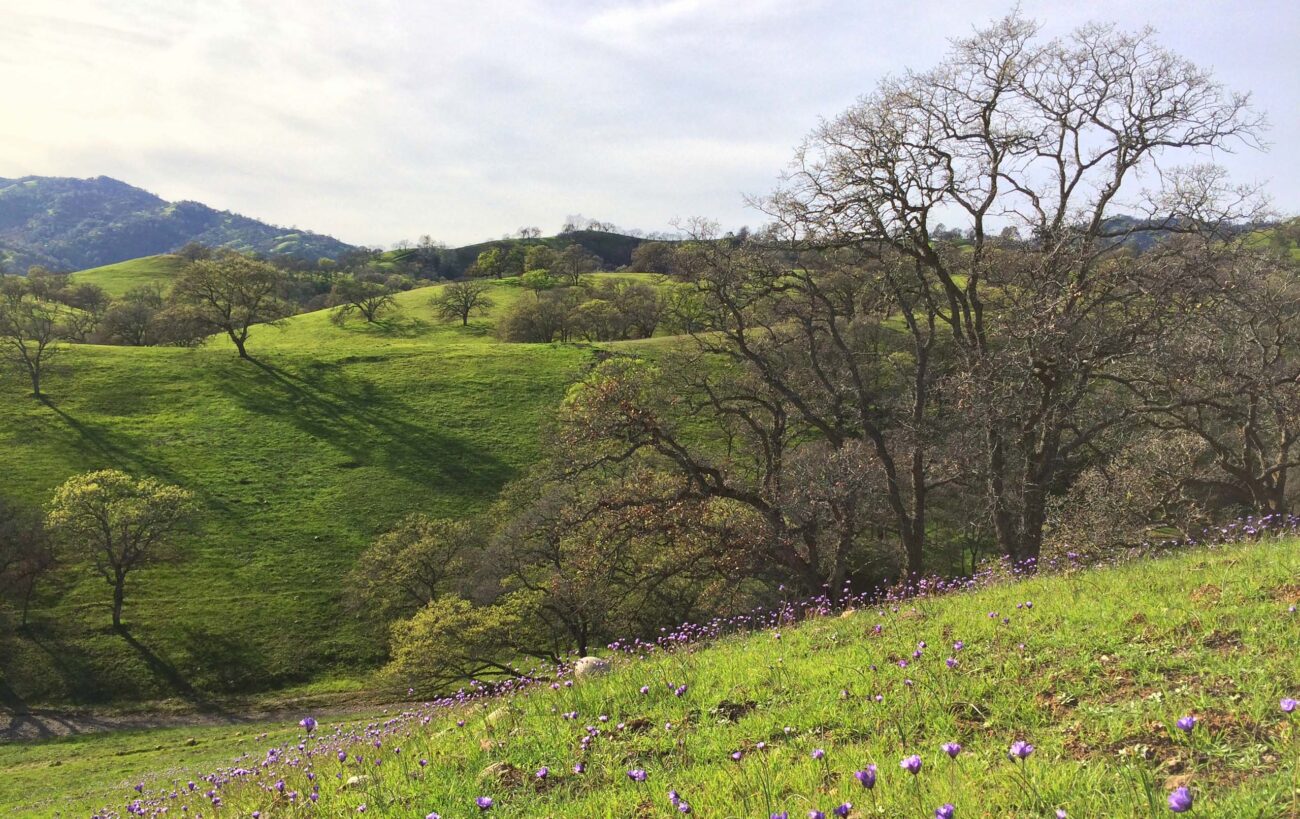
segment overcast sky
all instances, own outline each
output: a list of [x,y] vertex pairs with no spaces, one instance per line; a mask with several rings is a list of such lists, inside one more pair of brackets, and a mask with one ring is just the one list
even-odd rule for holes
[[[677,217],[708,216],[730,228],[762,221],[744,206],[743,194],[767,192],[803,135],[823,116],[834,116],[891,71],[932,66],[953,38],[1008,11],[1012,3],[849,0],[531,0],[443,2],[399,0],[0,0],[0,175],[113,176],[172,199],[192,199],[273,222],[317,230],[354,243],[385,246],[424,234],[456,245],[535,225],[553,234],[567,214],[580,213],[628,228],[664,229]],[[1300,15],[1291,1],[1023,0],[1022,10],[1058,34],[1090,19],[1156,27],[1165,45],[1212,69],[1228,87],[1251,91],[1271,120],[1270,152],[1224,158],[1239,180],[1266,182],[1279,209],[1300,213]]]

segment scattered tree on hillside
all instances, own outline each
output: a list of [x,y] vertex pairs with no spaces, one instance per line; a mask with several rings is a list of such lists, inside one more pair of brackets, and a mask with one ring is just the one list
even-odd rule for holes
[[538,291],[536,300],[518,300],[497,326],[497,334],[504,341],[520,343],[548,343],[553,341],[568,342],[574,339],[580,332],[579,308],[584,300],[581,288],[571,287],[559,287],[545,291]]
[[367,323],[374,323],[382,313],[395,308],[394,289],[385,283],[361,279],[354,276],[344,276],[335,281],[330,293],[329,302],[336,308],[330,319],[338,324],[343,324],[352,313],[359,313]]
[[123,472],[109,469],[74,476],[58,488],[48,506],[47,525],[71,555],[91,561],[95,569],[113,589],[112,625],[119,630],[128,575],[137,569],[163,561],[171,556],[172,538],[178,528],[186,523],[192,513],[193,494],[181,488],[165,484],[152,478],[135,479]]
[[73,309],[64,312],[64,325],[67,337],[71,342],[84,343],[90,340],[100,326],[112,300],[103,289],[97,285],[89,283],[83,284],[70,284],[57,294],[56,298],[62,303]]
[[494,246],[480,253],[474,264],[468,272],[470,276],[502,278],[506,276],[515,276],[523,273],[525,264],[525,252],[523,248],[517,245],[507,247]]
[[494,303],[488,294],[490,287],[482,281],[467,280],[448,284],[442,290],[431,302],[437,313],[446,320],[460,319],[463,326],[467,326],[470,315],[485,313]]
[[161,287],[155,283],[130,289],[106,311],[102,324],[102,333],[108,343],[132,346],[144,346],[157,343],[156,315],[163,309],[165,301]]
[[530,269],[521,276],[521,285],[525,288],[531,290],[539,297],[541,292],[555,288],[559,283],[556,279],[551,276],[549,270],[542,268]]
[[213,258],[216,252],[213,248],[196,241],[192,241],[187,243],[176,252],[175,254],[187,262],[194,262]]
[[571,284],[577,284],[582,275],[594,272],[599,269],[600,263],[599,258],[585,250],[582,246],[575,243],[568,245],[556,255],[549,269],[553,275]]
[[674,245],[669,243],[656,241],[647,241],[640,244],[633,250],[630,265],[631,269],[640,272],[663,274],[671,274],[675,272],[675,258]]
[[61,307],[57,303],[37,296],[31,284],[18,277],[6,277],[0,284],[0,347],[7,355],[8,361],[30,379],[33,398],[42,398],[42,378],[50,360],[60,350],[54,343],[64,336]]
[[27,627],[31,600],[40,580],[54,568],[56,561],[42,518],[38,513],[24,510],[0,499],[0,592],[20,609],[20,627]]
[[539,244],[528,247],[525,253],[524,273],[539,270],[548,270],[554,265],[556,254],[553,249],[546,245]]
[[173,297],[196,308],[199,319],[215,331],[224,332],[235,345],[241,358],[250,359],[246,349],[250,328],[258,323],[275,325],[293,313],[293,307],[279,297],[279,291],[285,275],[274,266],[239,254],[223,253],[213,258],[197,261],[187,266],[175,286]]

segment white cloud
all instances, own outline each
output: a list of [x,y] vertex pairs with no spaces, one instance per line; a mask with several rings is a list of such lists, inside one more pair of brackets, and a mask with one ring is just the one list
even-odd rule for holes
[[[759,220],[742,205],[742,194],[767,190],[799,139],[821,115],[834,115],[888,71],[933,64],[953,37],[1009,10],[1006,2],[888,4],[874,0],[636,0],[487,0],[480,2],[261,0],[0,0],[0,176],[108,174],[174,199],[189,198],[274,221],[329,232],[349,241],[382,244],[427,233],[453,243],[479,240],[529,223],[555,230],[564,214],[579,212],[628,226],[657,230],[677,216],[710,215],[732,226]],[[1091,17],[1158,26],[1170,47],[1214,68],[1230,86],[1251,89],[1279,126],[1300,121],[1295,50],[1300,23],[1287,4],[1155,0],[1138,6],[1116,0],[1079,4],[1025,0],[1024,10],[1060,32]],[[1270,155],[1239,154],[1228,159],[1242,178],[1300,179],[1300,138],[1288,127],[1274,130]],[[1274,185],[1279,205],[1300,211],[1300,191]]]

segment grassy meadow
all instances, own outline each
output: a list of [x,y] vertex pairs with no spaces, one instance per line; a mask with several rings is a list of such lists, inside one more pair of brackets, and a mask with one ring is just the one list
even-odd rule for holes
[[176,696],[200,705],[212,694],[290,689],[288,696],[346,691],[380,659],[382,646],[345,614],[340,593],[345,574],[371,538],[414,510],[460,518],[482,509],[503,485],[539,456],[539,427],[592,355],[581,346],[503,344],[491,337],[490,324],[513,299],[533,296],[507,281],[494,287],[495,313],[462,326],[437,320],[428,304],[435,288],[399,294],[398,310],[375,326],[356,321],[339,328],[322,312],[296,316],[280,328],[256,327],[248,346],[257,363],[241,362],[223,337],[199,349],[69,346],[60,351],[47,378],[48,403],[35,402],[19,379],[0,380],[0,446],[6,454],[5,495],[41,505],[64,479],[81,471],[113,467],[179,484],[197,493],[200,510],[196,531],[182,539],[180,560],[131,575],[125,612],[130,641],[109,630],[109,586],[88,571],[38,599],[29,637],[0,630],[0,702],[14,708],[50,702],[79,704]]
[[[1267,819],[1297,815],[1300,713],[1285,714],[1279,702],[1300,692],[1295,646],[1300,639],[1300,542],[1286,540],[1191,551],[1158,560],[1054,575],[810,620],[614,661],[612,674],[481,701],[338,719],[323,717],[310,737],[291,720],[273,724],[90,736],[0,749],[0,806],[11,816],[81,816],[105,806],[121,814],[137,798],[145,809],[207,814],[216,795],[226,816],[348,815],[469,817],[482,814],[475,799],[491,798],[490,816],[641,817],[681,815],[666,797],[670,788],[703,817],[806,816],[850,803],[846,815],[924,818],[950,803],[957,817],[1155,817],[1169,815],[1169,791],[1187,786],[1195,801],[1191,816]],[[1007,752],[1017,740],[1032,744],[1032,753],[1013,762]],[[871,790],[853,775],[878,765]],[[915,753],[921,772],[910,775],[899,763]],[[1188,732],[1175,725],[1185,715],[1197,718]],[[628,771],[645,771],[645,782],[632,781]],[[961,744],[953,759],[940,746]]]
[[185,264],[185,260],[179,256],[170,254],[162,254],[134,259],[77,272],[72,279],[77,283],[99,285],[110,297],[118,299],[134,288],[158,285],[165,291],[169,289],[173,280],[179,276]]

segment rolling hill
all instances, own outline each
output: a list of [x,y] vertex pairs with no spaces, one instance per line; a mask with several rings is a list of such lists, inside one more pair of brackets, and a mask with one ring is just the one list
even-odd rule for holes
[[16,179],[0,179],[0,262],[12,271],[22,272],[36,263],[58,271],[72,271],[106,265],[140,257],[174,252],[189,242],[263,253],[285,254],[315,260],[322,257],[335,258],[356,248],[329,236],[271,225],[257,220],[190,201],[168,202],[149,192],[105,176],[86,179],[29,176]]
[[[1300,746],[1300,711],[1285,710],[1300,688],[1300,668],[1295,661],[1300,542],[1270,539],[1260,543],[1207,548],[1101,569],[1071,571],[826,616],[814,600],[802,625],[765,617],[758,631],[718,637],[708,626],[687,627],[663,641],[677,648],[634,651],[614,660],[612,673],[477,701],[442,701],[346,714],[314,713],[319,723],[310,735],[297,725],[309,710],[276,721],[84,736],[0,748],[0,805],[8,816],[207,814],[220,801],[217,815],[440,816],[449,819],[485,815],[624,819],[632,816],[931,817],[1006,817],[1154,817],[1170,815],[1168,798],[1180,787],[1194,800],[1193,817],[1295,817]],[[915,754],[915,775],[901,764]]]
[[182,257],[170,254],[159,254],[125,261],[80,271],[75,274],[74,279],[77,283],[93,284],[103,288],[108,295],[116,299],[135,288],[153,285],[161,286],[164,291],[169,289],[171,282],[180,275],[186,263]]
[[[298,684],[328,685],[335,674],[355,680],[380,658],[375,640],[343,613],[341,579],[371,538],[414,510],[452,517],[467,516],[489,503],[502,485],[539,456],[539,427],[592,355],[581,346],[500,344],[488,333],[492,315],[465,328],[436,320],[428,304],[433,288],[399,294],[399,311],[379,325],[333,325],[324,311],[296,316],[281,329],[257,327],[248,347],[260,364],[241,362],[222,338],[201,349],[70,346],[47,379],[50,404],[33,401],[17,379],[0,380],[0,443],[7,455],[4,495],[32,505],[45,503],[52,489],[73,473],[112,466],[186,486],[197,493],[202,510],[199,530],[184,540],[180,562],[144,571],[130,581],[126,613],[133,639],[127,642],[107,629],[105,582],[88,572],[39,600],[32,636],[0,633],[0,695],[11,704],[95,701],[265,691]],[[508,280],[494,284],[498,312],[526,293]]]

